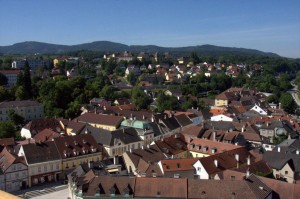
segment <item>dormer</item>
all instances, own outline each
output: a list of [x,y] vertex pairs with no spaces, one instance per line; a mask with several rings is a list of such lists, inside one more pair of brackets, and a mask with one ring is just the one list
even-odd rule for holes
[[190,144],[190,149],[191,151],[194,147],[194,144]]
[[217,152],[217,148],[215,147],[214,146],[211,150],[211,153],[214,154]]
[[91,151],[92,152],[96,152],[97,149],[93,146],[90,147]]
[[204,146],[203,148],[203,152],[207,152],[208,148],[208,146]]

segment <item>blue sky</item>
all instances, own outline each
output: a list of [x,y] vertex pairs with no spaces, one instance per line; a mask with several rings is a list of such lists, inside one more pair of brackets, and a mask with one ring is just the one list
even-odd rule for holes
[[36,41],[60,44],[78,44],[88,42],[104,40],[118,42],[130,45],[137,44],[151,44],[168,47],[175,47],[208,44],[230,47],[240,47],[256,49],[268,52],[273,52],[283,56],[292,57],[300,57],[300,0],[173,0],[79,0],[0,0],[0,46],[9,45],[19,42],[28,41]]

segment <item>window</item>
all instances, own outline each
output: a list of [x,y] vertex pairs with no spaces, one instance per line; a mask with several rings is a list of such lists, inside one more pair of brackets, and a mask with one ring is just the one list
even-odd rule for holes
[[285,174],[288,174],[288,171],[285,171]]
[[57,171],[59,168],[59,164],[57,164],[56,167]]
[[41,172],[41,167],[38,167],[38,172]]
[[53,164],[50,165],[50,170],[53,171]]

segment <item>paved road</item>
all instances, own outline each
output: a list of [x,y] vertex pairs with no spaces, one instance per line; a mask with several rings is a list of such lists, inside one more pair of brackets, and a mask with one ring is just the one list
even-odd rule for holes
[[298,96],[298,86],[294,84],[293,85],[293,81],[291,81],[291,86],[292,84],[293,88],[287,92],[290,93],[294,99],[297,105],[300,107],[300,100]]
[[42,196],[46,196],[45,197],[50,199],[51,198],[56,198],[50,195],[52,194],[55,195],[57,195],[56,199],[63,199],[68,197],[68,192],[67,185],[61,185],[59,186],[46,188],[29,191],[23,193],[18,195],[19,197],[24,199],[37,198],[42,198]]
[[34,199],[67,199],[69,197],[69,193],[67,188],[63,189],[62,190],[49,193],[47,193],[47,194],[34,197],[31,198]]

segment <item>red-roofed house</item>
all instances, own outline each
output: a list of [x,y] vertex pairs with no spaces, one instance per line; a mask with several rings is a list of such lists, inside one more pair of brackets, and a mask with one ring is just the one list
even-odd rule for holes
[[84,123],[87,123],[95,127],[105,129],[111,131],[116,130],[119,126],[121,122],[122,122],[124,118],[120,116],[108,115],[98,114],[90,113],[86,113],[74,119],[76,121]]

